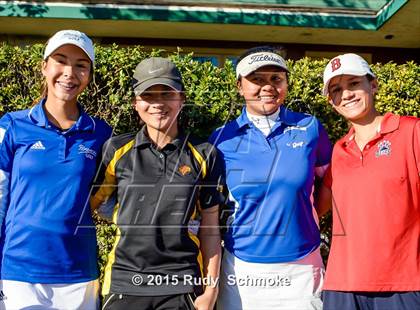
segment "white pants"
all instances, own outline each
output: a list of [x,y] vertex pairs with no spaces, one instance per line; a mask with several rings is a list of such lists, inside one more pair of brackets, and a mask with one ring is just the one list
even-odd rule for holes
[[94,310],[98,309],[99,302],[98,297],[99,281],[97,280],[86,282],[70,284],[37,284],[17,281],[5,280],[0,280],[1,293],[0,294],[0,309],[13,310],[23,309],[28,310],[42,310],[46,309],[51,310]]
[[320,298],[324,276],[324,268],[319,249],[319,248],[306,257],[297,261],[286,263],[272,263],[268,264],[244,262],[227,251],[224,252],[220,281],[220,286],[219,297],[217,303],[218,310],[303,310],[318,310],[322,309],[322,302]]

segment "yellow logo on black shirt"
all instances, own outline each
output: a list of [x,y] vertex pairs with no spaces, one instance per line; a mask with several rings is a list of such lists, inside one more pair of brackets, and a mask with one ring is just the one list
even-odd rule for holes
[[186,165],[181,165],[183,166],[180,166],[178,170],[179,170],[180,173],[184,176],[191,173],[191,167],[190,167]]

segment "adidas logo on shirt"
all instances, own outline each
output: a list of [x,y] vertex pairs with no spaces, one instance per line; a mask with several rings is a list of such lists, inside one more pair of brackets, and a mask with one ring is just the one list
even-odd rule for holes
[[37,141],[39,142],[34,143],[31,147],[30,149],[37,150],[45,150],[45,148],[41,141]]

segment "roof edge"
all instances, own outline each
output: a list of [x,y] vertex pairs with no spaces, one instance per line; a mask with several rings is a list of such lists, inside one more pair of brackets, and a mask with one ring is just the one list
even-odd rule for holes
[[17,1],[0,1],[0,17],[38,18],[75,19],[91,20],[99,19],[145,21],[192,22],[199,23],[259,25],[294,27],[329,28],[361,30],[376,30],[394,15],[409,0],[393,0],[375,15],[367,15],[363,13],[314,12],[313,10],[300,12],[293,10],[288,11],[272,9],[232,8],[185,6],[137,5],[89,4],[73,3],[46,2],[42,3]]

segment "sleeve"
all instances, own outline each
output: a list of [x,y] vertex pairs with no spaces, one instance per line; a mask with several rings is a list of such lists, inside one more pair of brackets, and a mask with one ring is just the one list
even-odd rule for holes
[[322,178],[324,175],[331,161],[332,151],[332,146],[327,133],[321,123],[318,121],[318,129],[319,135],[316,153],[315,171],[317,176]]
[[213,145],[217,144],[216,143],[216,141],[218,130],[216,129],[217,130],[213,131],[208,140],[208,142],[212,144]]
[[115,149],[112,144],[112,138],[105,142],[102,149],[102,154],[97,174],[93,183],[91,202],[92,208],[97,210],[98,214],[102,217],[109,220],[112,218],[112,214],[116,203],[115,191],[117,186],[115,171],[115,164],[114,159]]
[[325,187],[330,188],[332,187],[332,181],[333,183],[332,176],[332,170],[331,172],[332,166],[330,165],[327,169],[325,173],[325,175],[322,181],[324,183],[322,183]]
[[10,180],[12,167],[14,156],[14,147],[12,125],[12,121],[9,115],[7,114],[0,119],[0,228],[7,212],[8,206],[10,199]]
[[208,139],[208,142],[213,145],[217,147],[218,144],[220,144],[220,137],[222,134],[225,127],[223,126],[214,130]]
[[223,167],[220,152],[212,145],[210,145],[210,150],[206,158],[207,172],[201,186],[199,200],[200,198],[200,204],[203,209],[210,208],[223,202]]

